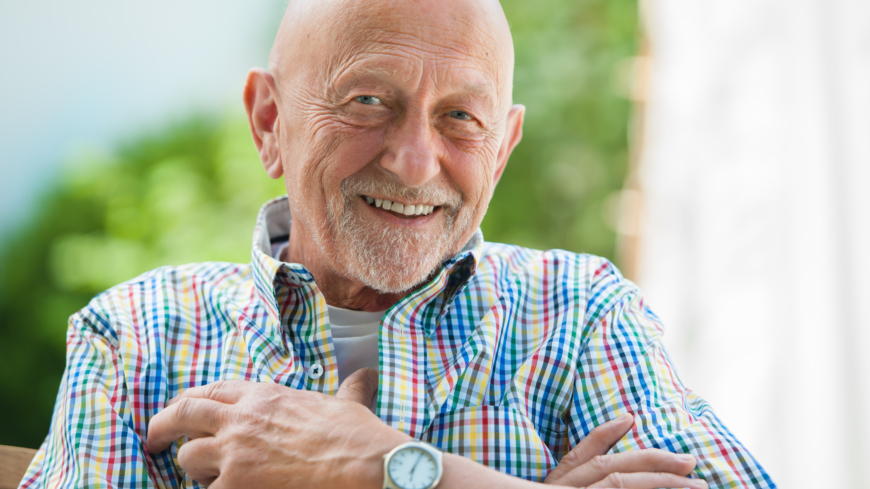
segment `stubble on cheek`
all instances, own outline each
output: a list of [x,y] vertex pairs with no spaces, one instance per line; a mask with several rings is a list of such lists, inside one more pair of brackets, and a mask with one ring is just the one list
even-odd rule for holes
[[[340,177],[334,177],[335,166],[333,163],[344,138],[341,134],[330,133],[330,121],[324,119],[315,132],[308,132],[306,138],[296,138],[298,146],[294,151],[288,151],[287,160],[289,164],[285,165],[285,186],[288,190],[288,196],[295,213],[293,218],[301,223],[310,233],[321,250],[327,250],[331,248],[326,238],[329,233],[328,212],[330,207],[336,207]],[[313,128],[306,126],[306,131]],[[288,171],[291,167],[295,171]]]

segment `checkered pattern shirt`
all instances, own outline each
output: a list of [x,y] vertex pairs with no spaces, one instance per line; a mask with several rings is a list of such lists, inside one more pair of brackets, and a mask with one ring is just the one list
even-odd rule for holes
[[[696,455],[698,463],[693,476],[706,479],[711,487],[774,487],[772,480],[702,399],[682,385],[662,345],[662,324],[646,305],[638,289],[603,258],[557,250],[541,251],[484,242],[479,231],[460,253],[446,263],[429,282],[390,308],[383,318],[379,339],[380,387],[376,413],[383,422],[418,439],[514,476],[539,481],[596,426],[627,412],[635,414],[635,426],[611,451],[657,448]],[[286,197],[267,202],[257,218],[251,264],[209,263],[160,268],[104,292],[69,320],[67,363],[48,435],[20,487],[196,487],[176,462],[178,444],[153,456],[143,447],[149,421],[174,395],[224,378],[268,382],[335,395],[338,376],[325,300],[309,271],[301,265],[273,260],[269,244],[288,238],[290,217]],[[309,375],[309,366],[321,364],[323,375]]]

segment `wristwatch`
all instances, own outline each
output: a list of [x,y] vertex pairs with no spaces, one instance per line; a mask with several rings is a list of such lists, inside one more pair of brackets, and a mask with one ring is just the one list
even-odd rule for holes
[[400,445],[384,456],[384,480],[383,489],[433,489],[437,487],[441,479],[443,471],[442,460],[442,452],[428,443],[411,441]]

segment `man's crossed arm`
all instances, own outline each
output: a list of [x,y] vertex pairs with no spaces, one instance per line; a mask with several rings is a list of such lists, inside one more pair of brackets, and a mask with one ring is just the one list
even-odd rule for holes
[[[146,446],[151,453],[161,452],[184,435],[190,439],[178,449],[178,462],[191,478],[214,489],[245,487],[269,488],[273,487],[364,488],[380,489],[383,483],[383,455],[411,438],[381,422],[368,408],[377,392],[377,373],[370,369],[361,369],[344,381],[335,397],[273,384],[238,381],[222,381],[188,390],[172,400],[150,421]],[[627,488],[687,487],[700,489],[708,487],[704,480],[687,478],[696,464],[694,456],[653,449],[613,454],[605,454],[633,425],[633,416],[626,414],[596,428],[563,458],[543,483],[566,487]],[[460,456],[444,453],[444,472],[440,487],[449,488],[474,487],[529,488],[539,484],[506,475]]]

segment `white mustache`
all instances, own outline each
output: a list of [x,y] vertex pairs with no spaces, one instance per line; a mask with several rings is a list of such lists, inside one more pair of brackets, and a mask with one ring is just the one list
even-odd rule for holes
[[425,202],[437,206],[441,206],[455,214],[461,207],[463,202],[462,193],[441,183],[428,183],[420,187],[410,187],[403,184],[391,174],[384,174],[383,178],[372,175],[368,172],[361,172],[348,177],[342,181],[341,192],[346,205],[351,205],[355,199],[362,195],[377,195],[395,201],[418,202]]

